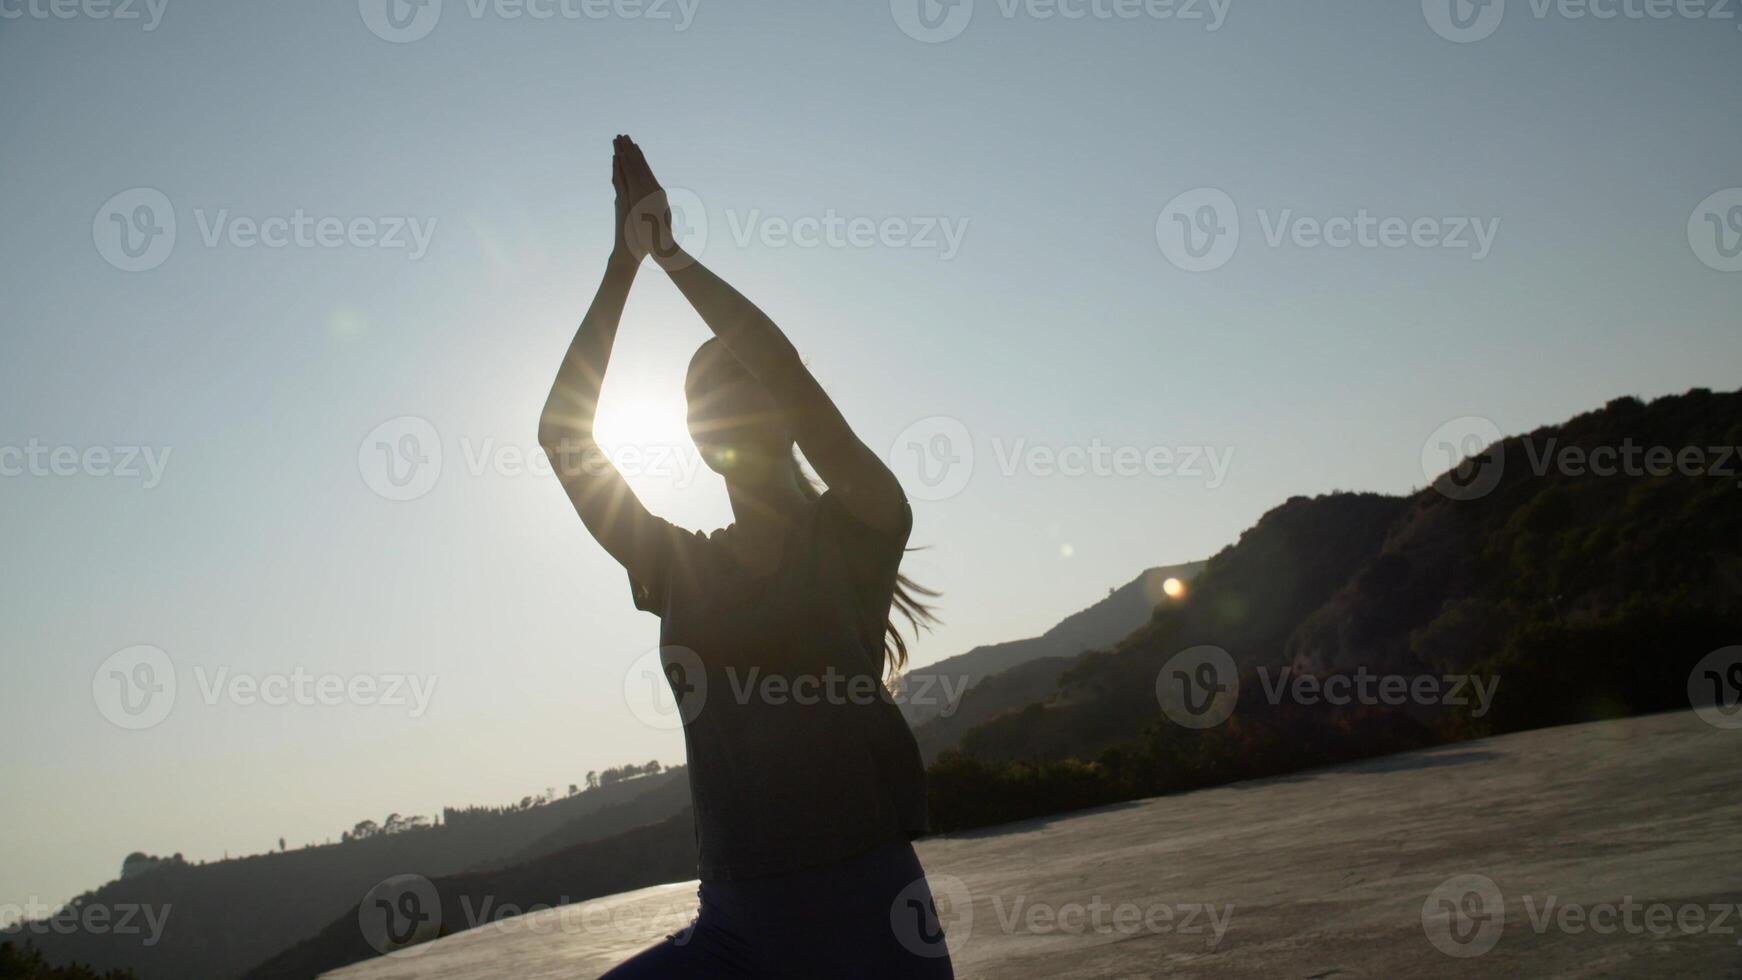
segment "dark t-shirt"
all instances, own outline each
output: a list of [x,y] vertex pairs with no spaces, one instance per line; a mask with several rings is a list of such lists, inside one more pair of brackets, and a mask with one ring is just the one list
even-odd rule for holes
[[703,535],[661,521],[652,572],[631,581],[636,607],[661,615],[661,658],[684,725],[702,880],[728,880],[780,874],[846,859],[894,838],[919,836],[927,828],[924,771],[913,735],[880,682],[884,629],[912,516],[906,504],[898,531],[879,531],[857,520],[826,492],[788,534],[779,568],[761,578],[749,573],[728,549],[735,527]]

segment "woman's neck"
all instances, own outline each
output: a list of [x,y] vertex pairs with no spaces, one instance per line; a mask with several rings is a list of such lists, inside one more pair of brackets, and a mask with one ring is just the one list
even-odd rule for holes
[[779,540],[787,529],[802,515],[811,501],[798,485],[799,474],[789,467],[772,474],[770,479],[753,484],[728,481],[727,488],[735,522],[748,538]]

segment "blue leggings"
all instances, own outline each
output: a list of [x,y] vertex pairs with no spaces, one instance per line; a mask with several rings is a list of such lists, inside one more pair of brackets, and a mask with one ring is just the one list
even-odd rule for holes
[[701,883],[698,917],[690,926],[610,970],[600,980],[660,980],[697,977],[788,978],[850,980],[953,980],[953,971],[923,871],[910,843],[899,839],[834,865],[766,878]]

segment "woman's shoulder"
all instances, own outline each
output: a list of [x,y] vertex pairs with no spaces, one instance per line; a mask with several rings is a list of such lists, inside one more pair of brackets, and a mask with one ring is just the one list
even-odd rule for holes
[[835,491],[829,490],[822,494],[816,505],[817,524],[831,532],[860,544],[886,547],[892,545],[898,549],[904,546],[911,532],[913,516],[910,504],[903,500],[892,520],[886,523],[872,523],[865,520],[847,507]]

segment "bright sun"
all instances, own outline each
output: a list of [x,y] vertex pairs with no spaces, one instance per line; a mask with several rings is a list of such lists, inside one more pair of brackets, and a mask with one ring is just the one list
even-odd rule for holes
[[610,453],[631,449],[646,452],[657,450],[692,450],[685,425],[685,408],[680,397],[661,397],[648,390],[636,390],[614,393],[608,389],[601,402],[595,424],[595,432],[600,445]]

